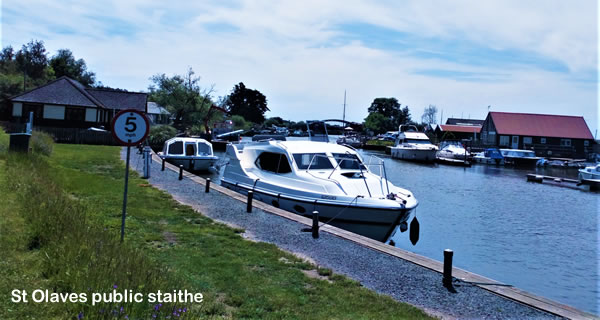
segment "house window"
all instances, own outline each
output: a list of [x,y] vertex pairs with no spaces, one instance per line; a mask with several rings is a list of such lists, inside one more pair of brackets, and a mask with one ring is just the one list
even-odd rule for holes
[[65,120],[72,121],[84,121],[85,117],[85,109],[83,108],[66,108],[65,111]]
[[255,162],[256,165],[259,169],[276,173],[288,173],[292,171],[288,161],[288,157],[284,154],[268,152],[262,152]]
[[523,143],[526,144],[532,144],[532,137],[524,137],[523,139]]
[[509,144],[509,136],[500,136],[499,143],[500,146],[508,146]]
[[584,140],[584,146],[587,147],[589,146],[590,142],[589,140]]
[[561,139],[561,144],[559,145],[569,147],[571,146],[571,139]]
[[546,139],[547,138],[543,137],[541,138],[540,139],[540,143],[542,144],[546,144]]

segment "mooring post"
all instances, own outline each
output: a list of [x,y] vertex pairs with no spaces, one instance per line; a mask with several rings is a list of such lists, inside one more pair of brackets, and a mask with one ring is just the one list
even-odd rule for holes
[[210,188],[211,178],[207,178],[206,181],[205,189],[205,193],[209,193]]
[[318,211],[313,211],[312,216],[312,237],[315,239],[319,238],[319,226],[318,224],[319,220],[318,215]]
[[450,249],[445,249],[444,252],[444,257],[443,278],[443,283],[444,287],[448,287],[448,288],[452,286],[452,269],[453,251]]
[[162,164],[161,171],[164,171],[165,169],[165,159],[162,159]]
[[179,180],[182,180],[183,178],[183,165],[180,165],[179,168]]
[[252,205],[253,195],[253,191],[248,191],[247,198],[247,212],[250,213],[252,212]]

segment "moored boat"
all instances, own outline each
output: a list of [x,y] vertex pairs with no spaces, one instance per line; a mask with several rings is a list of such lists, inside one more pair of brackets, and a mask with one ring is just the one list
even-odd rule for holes
[[318,211],[320,220],[335,226],[384,242],[390,239],[399,224],[406,223],[412,210],[417,206],[418,202],[410,191],[393,185],[382,175],[375,174],[368,168],[379,167],[384,174],[383,161],[374,157],[372,161],[365,163],[356,151],[345,146],[322,142],[308,141],[276,141],[272,140],[247,144],[229,145],[227,151],[229,162],[226,167],[221,182],[223,186],[241,193],[253,191],[255,199],[300,215],[311,216],[313,211]]
[[578,169],[579,173],[578,175],[580,180],[586,179],[599,180],[600,180],[600,163],[599,163],[594,166],[589,166],[582,169]]
[[389,148],[391,156],[396,159],[426,162],[432,162],[436,160],[436,156],[438,149],[438,147],[432,144],[426,134],[418,131],[416,127],[411,125],[407,126],[405,125],[401,125],[397,139],[394,147]]
[[500,149],[501,154],[504,158],[505,165],[509,165],[521,167],[531,167],[531,168],[535,167],[538,161],[543,158],[536,156],[534,151],[529,150],[511,149]]
[[205,171],[214,166],[218,159],[219,158],[213,155],[213,149],[211,143],[201,138],[180,137],[176,137],[165,141],[162,152],[157,153],[161,158],[177,166],[182,165],[185,170],[192,171]]

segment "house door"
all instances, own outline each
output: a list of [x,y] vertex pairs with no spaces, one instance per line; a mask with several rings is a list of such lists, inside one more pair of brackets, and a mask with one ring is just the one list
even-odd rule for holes
[[513,149],[518,149],[519,143],[519,136],[512,136],[512,140],[511,147]]

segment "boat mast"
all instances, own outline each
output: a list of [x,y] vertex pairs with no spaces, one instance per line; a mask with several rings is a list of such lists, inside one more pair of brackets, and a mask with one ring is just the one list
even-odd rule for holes
[[345,121],[345,116],[346,100],[346,89],[344,92],[344,97],[343,112],[343,121],[344,127],[346,126]]

